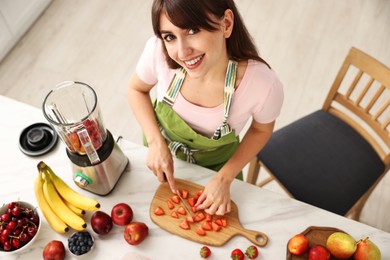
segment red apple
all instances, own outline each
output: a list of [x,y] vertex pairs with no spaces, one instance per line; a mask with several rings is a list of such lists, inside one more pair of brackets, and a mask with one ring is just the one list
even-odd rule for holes
[[137,245],[141,243],[148,235],[149,233],[149,229],[147,225],[141,222],[132,222],[127,225],[126,226],[124,232],[124,239],[131,245]]
[[309,246],[309,241],[307,237],[302,234],[297,234],[290,239],[288,243],[288,249],[291,254],[295,255],[299,255],[303,254],[308,250]]
[[315,245],[311,247],[309,251],[308,258],[310,260],[329,260],[331,256],[330,252],[323,246],[319,245]]
[[63,260],[65,257],[65,249],[64,245],[61,241],[55,240],[50,241],[45,247],[43,251],[43,259],[46,260]]
[[132,221],[133,217],[133,212],[131,208],[128,204],[124,203],[120,203],[118,204],[117,204],[112,208],[111,215],[112,220],[115,224],[120,226],[124,226],[128,224]]
[[93,231],[100,235],[104,235],[108,234],[111,230],[113,226],[113,223],[111,217],[106,213],[102,211],[97,211],[92,215],[91,220],[91,224]]

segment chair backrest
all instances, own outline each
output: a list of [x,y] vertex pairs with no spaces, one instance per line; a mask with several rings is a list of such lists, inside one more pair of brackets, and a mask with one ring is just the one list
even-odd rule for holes
[[322,108],[323,109],[342,119],[362,135],[372,146],[385,164],[385,172],[390,169],[390,105],[390,68],[356,48],[352,47],[344,61],[335,79]]

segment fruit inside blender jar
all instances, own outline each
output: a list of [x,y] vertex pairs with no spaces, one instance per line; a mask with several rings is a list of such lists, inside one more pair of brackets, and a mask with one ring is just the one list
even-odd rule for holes
[[[91,141],[91,143],[95,149],[95,150],[99,149],[102,145],[102,144],[105,139],[105,134],[102,130],[100,126],[100,124],[93,120],[87,119],[81,123],[83,126],[87,131]],[[83,154],[87,154],[77,133],[77,132],[80,128],[79,126],[76,130],[68,134],[67,138],[68,142],[68,146],[71,151],[75,153]]]

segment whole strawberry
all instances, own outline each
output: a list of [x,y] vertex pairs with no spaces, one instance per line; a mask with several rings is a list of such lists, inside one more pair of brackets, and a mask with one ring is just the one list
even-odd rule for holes
[[203,258],[207,258],[211,255],[211,251],[207,246],[203,246],[200,251],[200,256]]
[[250,259],[254,259],[257,258],[258,254],[258,250],[257,247],[256,247],[252,245],[250,246],[246,249],[245,255]]
[[231,253],[231,259],[236,260],[244,260],[245,256],[243,252],[240,249],[236,248],[238,249],[234,249]]

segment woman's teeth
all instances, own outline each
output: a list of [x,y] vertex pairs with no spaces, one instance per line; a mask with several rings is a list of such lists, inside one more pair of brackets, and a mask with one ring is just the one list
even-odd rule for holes
[[185,61],[185,64],[189,66],[191,66],[195,64],[202,59],[203,56],[200,56],[194,59],[189,61]]

